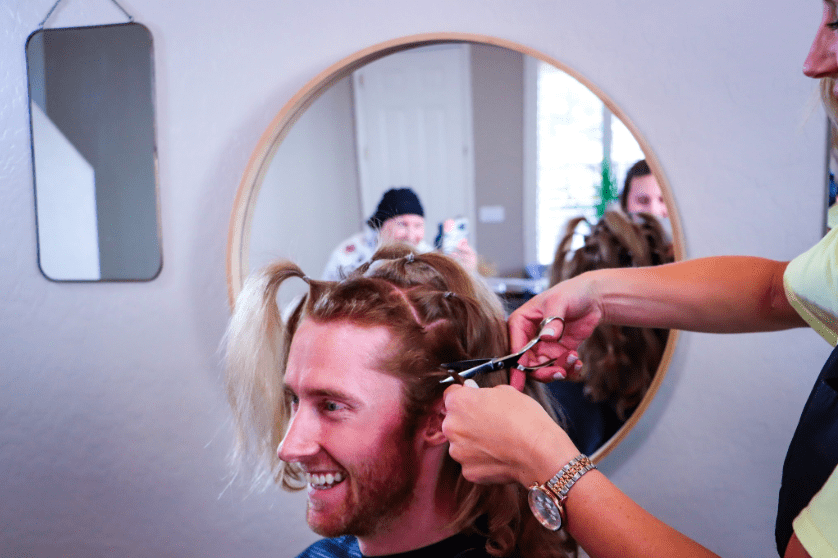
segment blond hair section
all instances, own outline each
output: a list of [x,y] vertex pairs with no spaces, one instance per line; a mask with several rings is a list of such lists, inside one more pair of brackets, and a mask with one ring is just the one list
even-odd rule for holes
[[830,140],[832,148],[835,154],[837,148],[837,114],[838,113],[836,87],[837,79],[832,77],[827,77],[820,80],[819,87],[822,101],[830,123]]
[[233,411],[236,439],[232,459],[236,476],[245,471],[253,475],[253,486],[264,488],[278,481],[287,489],[302,489],[302,484],[281,476],[281,463],[277,455],[277,448],[284,434],[284,427],[290,418],[283,391],[283,378],[291,337],[281,317],[276,301],[277,292],[281,284],[290,277],[305,278],[303,272],[291,262],[281,261],[269,266],[253,275],[246,281],[239,295],[225,335],[225,381],[229,403]]

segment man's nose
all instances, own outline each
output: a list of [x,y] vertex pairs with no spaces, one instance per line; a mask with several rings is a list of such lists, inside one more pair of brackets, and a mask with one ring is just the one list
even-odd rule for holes
[[837,70],[836,32],[822,25],[817,33],[807,57],[805,61],[803,70],[805,75],[809,77],[816,78],[836,76]]
[[663,200],[656,201],[656,206],[654,209],[654,214],[662,218],[668,218],[668,212],[666,204]]
[[278,448],[278,456],[280,460],[288,463],[305,461],[309,457],[313,456],[318,453],[320,447],[317,434],[317,427],[314,420],[307,417],[305,412],[298,411],[291,420],[285,435]]

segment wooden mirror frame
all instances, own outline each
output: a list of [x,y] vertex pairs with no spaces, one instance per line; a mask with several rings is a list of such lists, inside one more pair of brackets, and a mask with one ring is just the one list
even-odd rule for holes
[[[263,133],[249,160],[236,194],[229,226],[226,264],[229,302],[231,310],[249,272],[248,254],[252,221],[258,195],[276,150],[303,113],[332,85],[361,67],[380,58],[404,50],[441,43],[460,42],[479,43],[513,50],[550,64],[569,74],[592,91],[629,130],[638,143],[661,188],[669,212],[672,229],[675,261],[684,259],[684,238],[674,199],[659,163],[651,148],[625,113],[600,89],[573,69],[542,53],[517,43],[485,35],[445,32],[412,35],[391,40],[371,46],[345,58],[326,69],[310,81],[285,104]],[[591,456],[592,461],[600,462],[624,439],[644,414],[658,390],[671,363],[679,332],[671,330],[656,374],[644,397],[630,417],[612,437]]]

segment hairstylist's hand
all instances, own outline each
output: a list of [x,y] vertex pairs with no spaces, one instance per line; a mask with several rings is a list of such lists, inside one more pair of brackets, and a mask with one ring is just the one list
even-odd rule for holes
[[[547,382],[578,374],[582,364],[578,359],[577,349],[581,342],[589,337],[602,319],[603,313],[590,279],[590,274],[586,273],[562,282],[532,298],[513,313],[508,321],[512,350],[517,351],[538,333],[542,319],[548,317],[558,317],[564,320],[564,324],[558,320],[552,321],[548,326],[551,331],[542,336],[542,341],[522,357],[521,364],[528,366],[534,366],[551,359],[556,359],[556,363],[552,366],[541,368],[530,375],[538,381]],[[559,344],[555,341],[563,334]]]
[[580,453],[565,433],[535,400],[506,385],[487,389],[467,386],[454,385],[446,389],[444,396],[445,416],[442,429],[450,444],[449,454],[461,464],[464,477],[470,481],[483,484],[518,482],[526,486],[536,481],[545,482],[563,465]]

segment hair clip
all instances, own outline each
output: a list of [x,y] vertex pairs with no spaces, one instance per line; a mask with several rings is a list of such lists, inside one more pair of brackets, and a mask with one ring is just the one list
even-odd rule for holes
[[404,257],[407,263],[411,263],[414,262],[415,258],[414,253],[412,252],[410,252]]
[[445,299],[449,299],[456,296],[456,294],[450,291],[446,291],[443,295],[443,296]]

